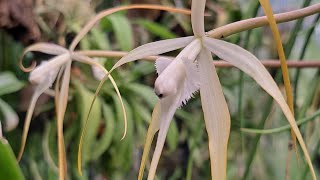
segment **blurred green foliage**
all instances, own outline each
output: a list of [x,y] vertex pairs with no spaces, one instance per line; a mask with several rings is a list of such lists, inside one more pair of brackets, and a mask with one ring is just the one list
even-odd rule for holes
[[[93,108],[84,140],[83,157],[84,176],[80,178],[76,168],[77,154],[79,139],[98,80],[94,77],[92,67],[74,63],[68,105],[64,125],[65,140],[67,152],[68,179],[92,179],[96,178],[117,179],[136,179],[143,146],[153,107],[157,99],[152,88],[155,77],[154,64],[149,62],[137,62],[125,66],[112,74],[120,89],[127,112],[128,130],[126,138],[120,142],[123,131],[123,117],[120,103],[110,82],[106,82]],[[268,97],[246,74],[239,80],[239,71],[235,69],[217,69],[228,102],[232,119],[232,128],[229,146],[228,169],[228,179],[284,179],[289,135],[289,131],[265,136],[240,133],[240,127],[263,129],[287,125],[278,109]],[[157,172],[158,179],[210,179],[210,171],[207,138],[199,98],[195,98],[182,109],[178,110],[169,130],[165,147]],[[141,44],[157,40],[178,37],[190,33],[190,27],[184,16],[155,12],[143,16],[138,9],[133,11],[117,13],[102,20],[80,43],[80,49],[122,50],[128,51]],[[57,179],[57,156],[55,111],[52,97],[43,95],[32,121],[25,153],[20,164],[25,179]],[[18,69],[18,59],[22,52],[22,43],[13,40],[7,33],[0,31],[0,100],[21,117],[18,128],[4,134],[12,146],[14,152],[18,152],[26,108],[32,87],[27,81],[28,74]],[[120,1],[102,1],[95,7],[90,7],[86,2],[78,1],[64,0],[60,2],[66,6],[61,10],[63,18],[57,21],[65,27],[59,29],[50,23],[40,25],[43,41],[51,41],[68,46],[68,37],[72,36],[94,15],[95,9],[108,8],[118,5]],[[257,14],[259,9],[253,10],[257,2],[253,0],[246,4],[229,0],[208,1],[207,12],[212,15],[208,17],[207,27],[212,28],[243,17],[248,18]],[[299,94],[296,94],[297,117],[303,118],[319,109],[319,70],[307,69],[299,74],[300,82],[296,84]],[[277,58],[269,28],[258,28],[247,34],[247,32],[232,36],[227,39],[243,46],[262,59]],[[306,141],[315,163],[319,163],[319,117],[301,126]],[[0,167],[10,168],[16,177],[7,179],[23,179],[8,145],[0,144]],[[282,32],[283,37],[297,38],[293,44],[285,44],[292,47],[290,58],[301,54],[299,42],[307,37],[300,26],[294,35],[288,34],[293,24]],[[302,159],[299,166],[292,155],[290,175],[293,179],[309,179]],[[318,52],[319,47],[312,35],[303,58],[319,60]],[[44,4],[34,6],[38,19],[55,17],[46,12],[39,12],[39,8],[50,9],[58,9],[56,5],[49,0],[44,0]],[[185,7],[189,7],[188,2],[180,0],[174,1],[162,0],[161,3]],[[108,70],[114,63],[116,58],[97,58]],[[0,106],[1,122],[6,123],[4,106]],[[304,20],[304,26],[317,27]],[[0,168],[0,179],[5,178],[2,169]],[[30,60],[38,56],[34,54],[26,58]],[[296,70],[290,70],[291,75],[295,75]],[[276,76],[276,70],[271,70],[272,75]],[[6,151],[10,155],[5,155],[2,151]],[[40,59],[48,58],[40,55]],[[176,55],[175,52],[167,55]],[[128,0],[124,3],[132,2]]]

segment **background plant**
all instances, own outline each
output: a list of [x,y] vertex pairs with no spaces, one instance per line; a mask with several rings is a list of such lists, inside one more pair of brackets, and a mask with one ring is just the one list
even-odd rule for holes
[[[90,154],[85,158],[85,174],[83,178],[106,177],[111,179],[136,177],[147,127],[149,123],[152,108],[156,98],[152,88],[155,76],[153,63],[150,62],[131,64],[112,74],[121,89],[128,113],[129,126],[127,138],[120,142],[123,130],[121,108],[110,83],[105,84],[90,120],[90,132],[87,134],[87,141],[92,143],[85,147]],[[280,112],[276,111],[271,100],[257,87],[248,76],[243,75],[239,82],[239,72],[235,69],[219,69],[219,75],[229,104],[232,120],[232,128],[229,148],[228,179],[238,179],[246,174],[246,178],[285,179],[285,162],[287,153],[286,145],[289,139],[289,131],[262,137],[259,144],[257,140],[258,134],[241,134],[240,127],[263,129],[265,128],[279,127],[286,124]],[[141,12],[140,10],[120,13],[105,19],[81,43],[81,49],[123,50],[126,51],[146,42],[150,42],[155,40],[184,36],[190,34],[188,17],[155,11]],[[207,141],[199,99],[192,100],[183,110],[178,111],[170,128],[166,146],[156,174],[160,179],[179,179],[187,176],[188,179],[210,178]],[[29,142],[27,143],[26,153],[20,164],[26,179],[45,178],[56,179],[57,176],[56,165],[57,164],[53,99],[46,95],[42,96],[31,127]],[[68,153],[75,156],[68,156],[69,178],[79,178],[76,170],[76,153],[82,123],[97,84],[90,67],[82,64],[73,65],[70,100],[65,119],[65,139]],[[93,16],[94,12],[120,4],[120,1],[103,1],[96,8],[80,1],[61,1],[61,3],[72,7],[52,7],[54,4],[43,0],[43,4],[35,4],[35,10],[43,8],[51,11],[36,11],[37,18],[49,19],[50,21],[42,21],[47,23],[47,31],[37,21],[42,31],[42,40],[66,45],[88,19],[80,18]],[[27,75],[20,71],[17,64],[19,54],[22,52],[22,46],[3,31],[1,33],[1,72],[8,71],[19,79],[14,84],[25,88],[14,93],[0,95],[24,119],[25,108],[29,101],[24,99],[30,96],[30,87],[27,82]],[[295,34],[287,34],[292,27],[296,27],[295,23],[284,24],[281,26],[285,42],[293,42],[287,39],[296,39],[290,54],[290,59],[320,59],[317,53],[318,42],[311,30],[317,26],[317,19],[306,18]],[[234,1],[208,1],[207,10],[211,15],[207,22],[207,30],[244,18],[256,16],[258,13],[257,2],[253,0],[250,3],[234,3]],[[297,118],[300,119],[312,115],[319,108],[319,73],[317,69],[305,69],[300,71],[296,97]],[[242,45],[262,59],[277,58],[275,49],[272,47],[272,37],[267,27],[252,30],[251,33],[245,32],[228,37],[227,40]],[[318,132],[318,121],[314,120],[302,126],[307,143],[315,159],[318,156],[319,137]],[[13,131],[3,133],[16,153],[20,143],[21,125]],[[293,159],[292,163],[291,177],[306,178],[304,173],[309,171],[301,170]],[[180,7],[189,7],[188,1],[161,1],[163,3]],[[102,58],[97,60],[105,65],[108,70],[114,64],[113,58]],[[286,1],[291,4],[297,4],[297,9],[307,1]],[[86,15],[75,12],[79,6],[79,12],[90,12]],[[42,55],[33,55],[41,59]],[[276,76],[276,70],[270,70]],[[295,70],[291,70],[294,79]],[[83,11],[80,9],[92,7]],[[56,23],[49,24],[56,19]],[[50,15],[51,12],[59,15]],[[281,75],[279,83],[281,87]],[[248,163],[252,160],[253,164]]]

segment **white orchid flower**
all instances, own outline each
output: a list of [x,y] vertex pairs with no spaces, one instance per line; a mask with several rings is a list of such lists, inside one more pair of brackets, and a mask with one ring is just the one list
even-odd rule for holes
[[[22,57],[20,63],[21,69],[27,72],[31,71],[29,78],[30,82],[37,85],[34,93],[31,99],[26,116],[22,138],[20,151],[18,157],[19,161],[21,159],[25,146],[28,132],[34,109],[37,101],[41,94],[48,90],[53,84],[56,80],[55,94],[55,98],[57,117],[57,121],[59,157],[59,178],[63,180],[66,169],[65,150],[63,136],[63,124],[64,114],[66,109],[68,96],[70,78],[71,64],[73,60],[91,65],[97,67],[105,73],[103,74],[108,74],[108,73],[103,66],[89,57],[66,49],[60,46],[52,44],[46,43],[37,43],[26,48],[22,56],[31,51],[36,51],[56,56],[47,61],[44,61],[38,66],[36,68],[34,63],[30,68],[24,68],[22,64]],[[126,121],[126,115],[121,95],[117,86],[117,85],[111,76],[108,75],[116,91],[120,101],[124,113],[125,123]],[[126,122],[125,125],[125,129],[124,136],[126,131]]]
[[[284,98],[276,84],[269,73],[259,60],[249,52],[239,46],[220,40],[207,37],[204,28],[204,13],[206,0],[193,0],[191,19],[194,36],[174,39],[164,40],[143,45],[133,50],[127,55],[120,59],[113,67],[110,72],[122,65],[148,56],[157,55],[185,47],[174,60],[163,58],[159,58],[156,62],[156,66],[159,76],[156,80],[155,85],[155,92],[160,99],[154,109],[151,122],[148,131],[140,168],[138,179],[142,179],[145,165],[154,134],[159,130],[156,147],[153,156],[148,176],[148,180],[154,179],[157,166],[164,144],[169,125],[177,108],[183,105],[194,93],[200,89],[200,94],[206,127],[209,139],[209,145],[211,168],[212,179],[222,180],[226,179],[227,159],[227,147],[230,131],[230,116],[228,108],[217,73],[213,64],[212,53],[248,74],[268,93],[272,96],[279,105],[296,135],[312,173],[314,173],[313,167],[305,144],[294,118]],[[106,76],[101,82],[107,80]]]

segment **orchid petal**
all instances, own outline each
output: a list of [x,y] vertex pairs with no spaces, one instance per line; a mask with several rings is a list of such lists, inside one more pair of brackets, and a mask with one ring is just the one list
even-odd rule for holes
[[[187,59],[183,60],[186,70],[186,78],[183,89],[183,94],[181,98],[181,102],[180,106],[187,103],[187,101],[191,98],[192,98],[194,93],[199,90],[200,85],[199,74],[198,69],[196,63],[190,60]],[[161,57],[156,60],[156,69],[158,74],[160,75],[165,69],[167,67],[173,62],[173,59]]]
[[139,171],[138,180],[142,180],[146,162],[147,161],[150,149],[155,133],[159,130],[160,126],[160,109],[161,111],[160,101],[158,101],[153,110],[152,115],[151,121],[149,126],[145,143],[143,153]]
[[[159,67],[158,71],[163,70],[160,74],[155,83],[155,91],[157,95],[164,97],[177,93],[178,85],[183,79],[184,83],[182,91],[183,92],[180,101],[179,106],[183,105],[191,97],[194,92],[198,90],[197,82],[193,82],[198,78],[192,78],[194,72],[196,75],[197,69],[196,65],[194,61],[201,49],[201,43],[199,39],[196,39],[190,43],[187,47],[182,50],[172,63],[166,67]],[[187,72],[187,70],[191,71],[193,72]]]
[[158,75],[160,75],[170,64],[171,62],[172,64],[173,59],[169,58],[161,57],[157,59],[156,59],[155,63],[155,67]]
[[30,73],[29,80],[30,82],[39,84],[45,80],[47,76],[48,72],[52,72],[52,69],[58,69],[69,60],[70,60],[70,55],[67,53],[55,57],[45,63],[43,63],[36,68]]
[[227,159],[227,148],[230,131],[230,114],[228,108],[216,70],[214,66],[212,66],[212,57],[210,52],[205,48],[200,52],[198,63],[199,63],[200,81],[200,94],[203,112],[207,131],[209,140],[209,146],[211,167],[211,171],[212,179],[224,180],[226,179]]
[[58,55],[66,53],[70,52],[69,51],[63,47],[55,44],[49,43],[37,43],[27,47],[23,52],[22,56],[23,56],[27,53],[32,51],[36,51],[52,55]]
[[259,60],[253,55],[249,52],[236,45],[223,41],[209,38],[205,37],[203,40],[205,46],[213,53],[222,59],[227,61],[236,67],[240,69],[246,73],[254,79],[266,92],[272,96],[279,105],[296,135],[299,142],[304,153],[307,162],[310,168],[313,175],[314,175],[314,171],[312,163],[307,149],[304,141],[297,125],[295,119],[277,85],[269,73]]
[[56,76],[57,76],[58,70],[52,70],[46,73],[51,73],[51,76],[45,75],[43,75],[45,79],[42,80],[40,84],[36,87],[35,91],[31,99],[31,100],[27,113],[24,126],[23,133],[22,137],[20,150],[17,159],[20,160],[22,156],[24,150],[30,124],[32,117],[33,112],[37,101],[40,95],[46,91],[51,86],[54,81]]
[[186,104],[189,99],[192,98],[195,93],[199,90],[200,86],[200,74],[197,66],[197,62],[194,61],[189,59],[185,59],[187,60],[183,60],[186,70],[186,81],[185,79],[183,94],[181,100],[183,104]]
[[153,155],[152,159],[148,176],[148,180],[153,180],[156,172],[157,167],[161,154],[165,141],[166,137],[169,127],[171,121],[178,106],[179,105],[182,92],[182,86],[181,84],[177,94],[174,94],[160,100],[160,106],[161,104],[160,111],[160,121],[159,119],[160,125],[160,129],[158,134],[156,146]]
[[199,39],[195,39],[185,48],[179,54],[163,71],[156,80],[155,85],[155,92],[161,99],[160,101],[161,105],[160,122],[161,122],[155,150],[153,155],[151,164],[148,176],[148,180],[153,180],[155,175],[156,170],[160,157],[165,141],[165,140],[169,127],[171,121],[177,108],[182,104],[184,96],[184,92],[186,77],[186,68],[184,63],[182,59],[186,59],[192,61],[195,59],[188,59],[191,58],[196,58],[196,56],[199,52],[201,48],[201,44]]
[[184,47],[193,41],[194,37],[193,36],[189,36],[189,37],[178,38],[166,40],[163,40],[146,44],[138,47],[131,51],[127,55],[123,57],[114,65],[110,71],[110,72],[122,65],[148,56],[161,54],[175,50]]
[[25,68],[22,63],[23,58],[27,53],[32,51],[36,51],[52,55],[60,55],[66,53],[68,53],[68,50],[60,46],[54,44],[48,43],[37,43],[27,47],[23,52],[19,60],[19,64],[20,68],[26,72],[29,72],[33,70],[34,69],[36,65],[35,60],[29,68]]
[[108,78],[110,73],[115,69],[120,66],[124,64],[144,57],[153,55],[157,54],[161,54],[167,52],[180,48],[181,48],[187,45],[192,42],[194,38],[195,37],[191,36],[190,37],[178,38],[168,40],[164,40],[147,44],[141,46],[133,50],[128,54],[119,60],[104,77],[100,82],[96,90],[94,99],[93,99],[92,103],[94,103],[95,99],[99,93],[101,89],[103,84]]
[[59,96],[57,99],[57,103],[59,103],[56,105],[57,111],[57,126],[58,144],[59,164],[59,179],[64,179],[66,175],[67,166],[66,159],[65,148],[63,132],[63,122],[66,109],[67,105],[69,86],[70,80],[71,62],[70,60],[65,66],[64,73],[62,77],[61,85],[60,89]]
[[193,0],[191,8],[192,8],[191,13],[191,20],[193,32],[196,38],[197,37],[202,37],[205,35],[204,24],[204,15],[206,0]]

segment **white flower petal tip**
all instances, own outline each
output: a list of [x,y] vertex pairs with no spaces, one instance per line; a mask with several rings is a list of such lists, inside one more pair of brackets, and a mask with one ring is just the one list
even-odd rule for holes
[[292,129],[296,135],[299,142],[303,151],[304,155],[314,177],[315,177],[314,169],[306,146],[299,129],[296,123],[295,119],[290,110],[282,94],[277,85],[269,73],[259,60],[256,57],[246,50],[236,45],[220,40],[204,37],[203,42],[205,47],[207,47],[212,53],[216,55],[220,58],[226,60],[234,66],[240,69],[253,78],[268,94],[274,98],[274,99],[279,105],[287,119]]
[[192,8],[191,16],[191,20],[193,32],[196,38],[197,37],[201,37],[205,36],[204,23],[204,14],[206,2],[206,0],[192,0],[192,4],[191,8]]
[[199,58],[200,84],[200,94],[202,107],[207,131],[209,139],[209,147],[210,155],[211,173],[212,179],[226,179],[227,161],[227,149],[230,132],[230,115],[226,100],[223,94],[221,85],[216,71],[214,66],[212,66],[212,58],[211,54],[207,49],[203,49],[200,53]]

